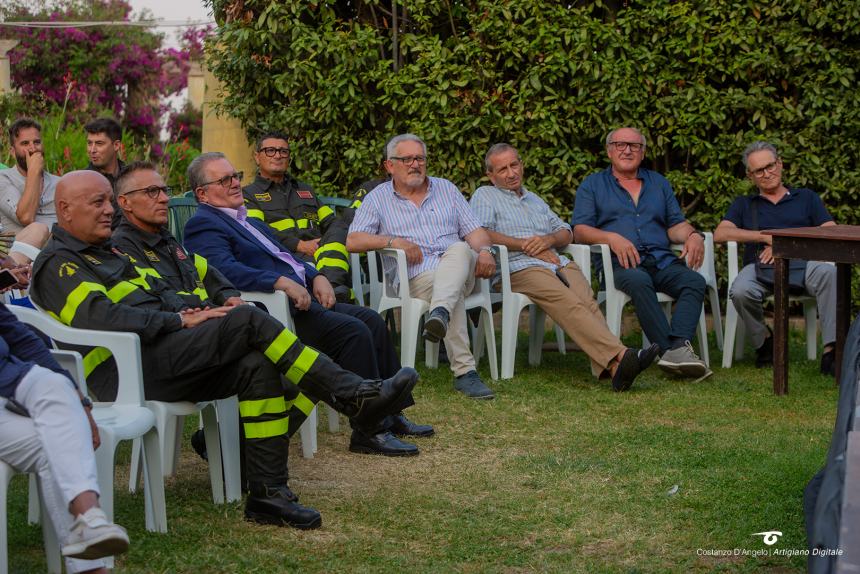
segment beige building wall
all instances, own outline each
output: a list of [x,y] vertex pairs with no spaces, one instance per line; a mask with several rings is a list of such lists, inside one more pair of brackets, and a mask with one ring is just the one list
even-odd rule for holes
[[0,39],[0,95],[11,92],[12,91],[11,82],[11,69],[8,57],[7,52],[14,48],[19,42],[18,40],[8,39]]
[[256,168],[253,158],[253,145],[249,143],[239,121],[230,117],[216,115],[211,107],[221,89],[220,83],[208,69],[204,69],[205,92],[203,102],[202,152],[209,152],[217,151],[225,154],[237,171],[243,171],[245,175],[243,186],[253,181]]

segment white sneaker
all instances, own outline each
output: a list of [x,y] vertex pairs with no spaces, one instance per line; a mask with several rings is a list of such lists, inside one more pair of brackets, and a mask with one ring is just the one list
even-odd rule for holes
[[686,377],[703,377],[708,371],[707,365],[698,356],[693,349],[689,340],[682,346],[674,349],[666,350],[658,362],[658,366],[666,372],[674,375]]
[[83,514],[77,517],[72,526],[67,542],[62,549],[62,555],[65,557],[91,560],[123,553],[127,551],[129,546],[129,540],[126,530],[122,527],[110,522],[101,508],[92,507]]

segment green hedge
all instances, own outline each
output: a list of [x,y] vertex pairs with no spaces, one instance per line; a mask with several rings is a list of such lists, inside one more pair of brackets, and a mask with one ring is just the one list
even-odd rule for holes
[[230,90],[221,109],[240,119],[250,134],[267,127],[287,129],[295,139],[295,172],[326,194],[342,194],[374,171],[387,138],[409,130],[427,140],[431,174],[450,178],[470,194],[483,180],[482,154],[494,142],[506,140],[522,150],[527,170],[527,184],[566,217],[570,213],[575,189],[586,175],[607,165],[602,142],[607,130],[622,125],[640,126],[649,138],[647,165],[669,176],[689,217],[704,229],[713,229],[733,197],[749,191],[739,158],[743,147],[758,138],[773,141],[784,153],[787,183],[817,189],[840,222],[859,222],[853,205],[860,187],[860,131],[856,79],[860,46],[860,3],[853,1],[744,1],[674,2],[655,0],[620,3],[581,2],[572,7],[550,0],[397,1],[397,53],[391,1],[210,0],[221,25],[207,55],[210,68]]

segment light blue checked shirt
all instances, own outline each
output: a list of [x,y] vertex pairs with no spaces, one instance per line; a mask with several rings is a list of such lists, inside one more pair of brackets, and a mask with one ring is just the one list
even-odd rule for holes
[[[525,238],[537,235],[546,235],[564,229],[571,230],[570,226],[555,215],[546,203],[537,195],[522,187],[522,197],[512,191],[493,186],[482,186],[476,190],[470,201],[472,209],[483,226],[488,229],[514,238]],[[534,266],[539,266],[554,270],[557,266],[539,259],[531,257],[520,251],[509,251],[510,273]],[[570,260],[560,255],[561,266],[565,266]]]
[[[419,246],[423,255],[421,263],[408,266],[407,272],[410,280],[425,271],[435,270],[439,263],[441,255],[452,245],[481,226],[458,188],[451,182],[443,178],[428,177],[429,183],[428,192],[420,206],[396,192],[392,181],[384,182],[372,190],[364,199],[356,214],[348,232],[362,232],[375,235],[383,235],[406,239]],[[386,260],[386,269],[391,265]]]

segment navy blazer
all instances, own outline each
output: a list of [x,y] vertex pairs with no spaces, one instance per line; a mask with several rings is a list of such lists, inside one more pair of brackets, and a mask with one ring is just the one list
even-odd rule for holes
[[[200,204],[199,208],[186,224],[184,232],[184,244],[187,249],[204,257],[240,290],[247,291],[273,292],[276,281],[282,276],[286,277],[300,284],[303,283],[291,266],[269,251],[265,246],[238,223],[216,208],[205,204]],[[248,222],[265,236],[274,244],[289,252],[271,232],[265,223],[250,217]],[[314,267],[296,258],[297,262],[304,265],[306,274],[305,285],[312,294],[312,280],[318,273]]]

